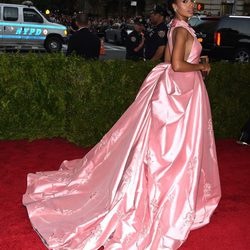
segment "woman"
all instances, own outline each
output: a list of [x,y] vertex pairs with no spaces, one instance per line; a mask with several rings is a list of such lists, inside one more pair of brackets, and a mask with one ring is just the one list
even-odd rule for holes
[[23,199],[33,226],[48,248],[59,249],[78,249],[95,250],[104,245],[105,249],[133,249],[145,250],[178,249],[187,237],[190,231],[209,223],[210,218],[220,199],[220,185],[209,102],[200,71],[210,72],[209,63],[199,64],[199,58],[201,47],[187,21],[193,14],[193,2],[189,0],[175,0],[172,4],[176,14],[172,22],[168,37],[169,41],[166,52],[166,62],[155,67],[145,80],[134,102],[113,127],[93,149],[82,159],[70,161],[64,161],[58,171],[44,172],[28,175],[28,187]]

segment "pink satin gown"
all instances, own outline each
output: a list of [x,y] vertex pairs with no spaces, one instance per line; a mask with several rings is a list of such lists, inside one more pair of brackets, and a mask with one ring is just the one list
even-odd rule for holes
[[[177,249],[182,245],[191,230],[201,227],[207,224],[220,199],[221,193],[215,145],[209,101],[202,77],[200,72],[174,72],[170,64],[162,63],[155,67],[146,78],[135,100],[132,104],[112,128],[92,150],[84,158],[71,161],[64,161],[58,171],[42,172],[28,175],[28,183],[27,190],[23,197],[23,203],[27,208],[30,220],[34,228],[38,233],[47,247],[53,249],[78,249],[95,250],[104,245],[106,250],[148,250]],[[198,63],[201,50],[201,45],[197,40],[192,29],[183,21],[174,20],[168,36],[170,49],[172,52],[172,32],[175,27],[181,26],[188,30],[194,37],[192,49],[188,59],[189,63]]]

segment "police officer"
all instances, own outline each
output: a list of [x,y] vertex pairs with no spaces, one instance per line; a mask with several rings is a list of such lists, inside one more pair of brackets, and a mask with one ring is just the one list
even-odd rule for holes
[[144,45],[144,40],[145,40],[143,32],[144,30],[144,20],[141,18],[136,18],[134,21],[134,31],[129,34],[126,39],[126,59],[133,60],[138,60],[143,59]]
[[167,15],[167,11],[162,7],[156,4],[150,14],[150,21],[153,26],[153,28],[146,33],[145,48],[145,59],[155,61],[160,60],[164,61],[164,53],[167,42],[167,26],[165,22],[165,19]]
[[79,56],[81,56],[85,58],[86,59],[98,59],[99,57],[100,48],[101,42],[99,38],[89,30],[88,25],[88,15],[83,13],[81,13],[77,15],[76,19],[76,23],[79,28],[79,30],[72,35],[69,39],[68,44],[67,55],[74,53]]

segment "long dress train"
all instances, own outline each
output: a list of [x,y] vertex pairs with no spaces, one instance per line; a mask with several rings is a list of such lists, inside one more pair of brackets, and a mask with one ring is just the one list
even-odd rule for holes
[[[220,199],[221,193],[214,138],[209,101],[202,77],[200,72],[174,72],[170,64],[161,63],[152,70],[145,80],[135,100],[114,126],[92,150],[84,158],[71,161],[64,161],[58,171],[42,172],[28,175],[27,190],[23,197],[23,203],[27,208],[30,221],[48,248],[55,249],[78,249],[95,250],[104,245],[106,250],[116,249],[129,250],[148,250],[177,249],[186,239],[190,231],[209,223],[210,218]],[[183,21],[173,20],[168,35],[170,50],[172,52],[172,32],[175,27],[181,26],[187,29],[194,37],[192,49],[188,59],[189,63],[198,63],[201,50],[201,46],[197,40],[192,29]]]

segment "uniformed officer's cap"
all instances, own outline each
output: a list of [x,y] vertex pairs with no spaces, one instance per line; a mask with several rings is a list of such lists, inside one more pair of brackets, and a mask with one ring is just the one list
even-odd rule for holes
[[138,17],[134,19],[134,23],[136,24],[145,25],[145,23],[146,23],[144,19],[142,18],[141,18]]
[[166,8],[163,7],[157,4],[155,5],[154,6],[150,13],[153,14],[159,14],[165,17],[168,15],[167,12]]

